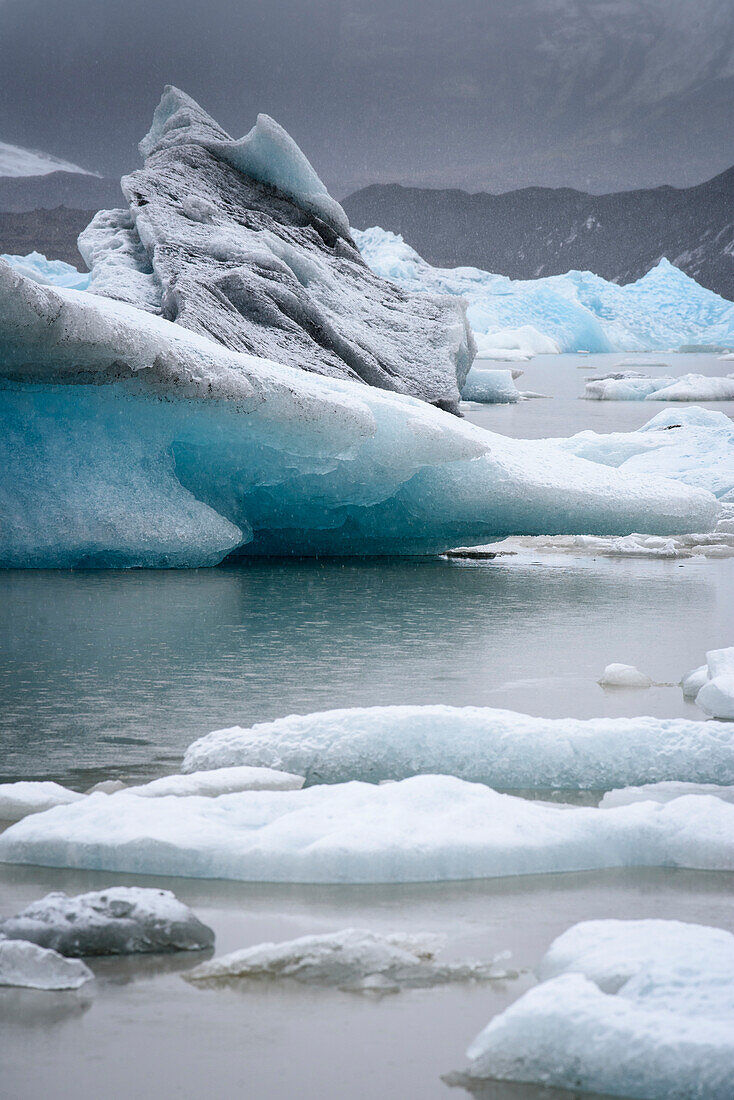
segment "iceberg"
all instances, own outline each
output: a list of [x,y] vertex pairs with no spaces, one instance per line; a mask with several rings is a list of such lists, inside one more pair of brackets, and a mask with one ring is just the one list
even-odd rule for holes
[[461,297],[468,303],[467,317],[473,331],[491,347],[494,333],[531,326],[563,352],[633,352],[670,349],[691,345],[717,344],[726,347],[734,346],[734,304],[701,286],[665,258],[636,282],[620,286],[590,272],[571,271],[566,274],[529,280],[517,280],[469,267],[443,269],[431,267],[400,236],[375,226],[363,231],[352,230],[355,241],[372,270],[407,290]]
[[694,670],[686,675],[682,683],[684,697],[694,698],[697,705],[708,714],[717,719],[734,720],[734,646],[706,652],[706,665]]
[[599,681],[600,685],[604,687],[644,689],[652,686],[652,679],[633,666],[619,663],[613,663],[606,666]]
[[300,148],[274,120],[261,113],[247,136],[234,141],[192,98],[169,85],[155,111],[152,127],[140,144],[145,166],[120,181],[129,208],[98,213],[79,239],[79,249],[91,272],[89,291],[141,307],[233,349],[324,376],[361,381],[387,390],[411,394],[451,411],[458,411],[459,393],[475,351],[463,304],[455,297],[408,293],[372,273],[354,244],[345,213],[328,192]]
[[615,789],[606,792],[600,803],[600,808],[608,808],[626,805],[641,801],[669,802],[676,798],[691,795],[713,796],[734,803],[734,785],[700,784],[695,783],[670,781]]
[[537,971],[541,982],[498,1016],[477,1036],[467,1051],[470,1077],[523,1082],[643,1100],[729,1100],[734,1072],[734,936],[720,929],[667,920],[592,920],[574,926],[554,941]]
[[515,385],[512,371],[501,369],[484,369],[475,365],[470,369],[461,392],[462,400],[486,403],[515,403],[519,401],[521,396]]
[[0,938],[0,986],[13,986],[52,991],[57,990],[74,990],[95,977],[92,971],[79,959],[67,959],[55,951],[42,948],[34,943]]
[[245,792],[214,797],[138,798],[125,790],[110,796],[92,795],[79,802],[25,818],[0,835],[0,862],[173,876],[230,879],[253,882],[348,883],[430,882],[622,867],[662,866],[734,871],[734,806],[716,797],[682,797],[662,805],[647,801],[614,809],[548,804],[502,794],[482,785],[443,775],[425,775],[382,785],[353,782],[277,792]]
[[439,935],[394,933],[382,935],[366,930],[350,928],[341,931],[303,937],[280,943],[262,943],[205,962],[187,973],[185,979],[196,984],[213,985],[244,979],[257,980],[290,980],[305,984],[365,993],[393,993],[405,988],[427,988],[442,984],[505,978],[509,974],[496,966],[497,959],[489,963],[440,963],[435,957],[445,944],[445,937]]
[[0,920],[0,934],[11,940],[28,941],[66,956],[92,956],[208,949],[214,944],[214,933],[196,917],[192,911],[167,890],[133,887],[112,887],[104,890],[71,897],[61,892],[52,893],[33,903],[16,916]]
[[657,781],[734,782],[734,743],[729,726],[723,723],[651,718],[546,719],[493,708],[428,705],[344,709],[282,718],[245,728],[235,727],[209,733],[187,748],[182,769],[187,772],[246,764],[287,770],[305,776],[307,786],[356,780],[375,783],[429,774],[452,775],[472,783],[513,790],[578,789],[600,790]]
[[708,530],[719,510],[711,495],[669,480],[616,470],[566,454],[554,443],[505,439],[453,417],[416,398],[341,379],[323,377],[237,351],[137,307],[95,294],[39,284],[0,262],[0,512],[0,566],[5,567],[189,567],[215,565],[229,555],[428,554],[511,534],[625,534],[644,527],[653,535]]
[[84,290],[88,289],[91,277],[89,272],[81,272],[72,265],[60,260],[50,260],[40,253],[35,251],[24,256],[5,254],[0,254],[0,259],[27,277],[42,284],[59,286],[79,290]]
[[628,373],[627,377],[609,377],[604,379],[590,380],[585,384],[585,398],[596,400],[631,400],[692,402],[703,401],[734,400],[734,377],[715,377],[696,374],[687,374],[677,378],[672,376],[654,378],[641,376],[631,377]]
[[128,792],[140,797],[186,797],[192,795],[211,797],[247,790],[298,790],[304,785],[304,777],[265,767],[235,766],[186,774],[165,776],[143,785],[126,788]]
[[30,814],[41,812],[58,805],[67,804],[82,799],[83,795],[50,781],[19,781],[0,784],[0,822],[16,821]]

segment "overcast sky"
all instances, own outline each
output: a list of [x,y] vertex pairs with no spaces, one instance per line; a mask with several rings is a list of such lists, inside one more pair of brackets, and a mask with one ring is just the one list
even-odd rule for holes
[[296,139],[338,198],[371,181],[500,190],[531,184],[568,185],[599,192],[668,182],[682,186],[703,180],[734,163],[734,3],[730,0],[0,0],[0,140],[45,150],[107,175],[117,175],[138,165],[137,148],[165,83],[180,85],[237,137],[251,127],[258,110],[272,114]]

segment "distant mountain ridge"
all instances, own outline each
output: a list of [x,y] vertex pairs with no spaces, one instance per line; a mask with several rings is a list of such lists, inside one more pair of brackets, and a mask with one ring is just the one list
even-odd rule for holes
[[31,212],[40,209],[52,209],[60,206],[94,212],[102,208],[120,206],[123,200],[119,180],[100,177],[82,172],[57,171],[39,175],[15,176],[0,176],[0,212],[13,213]]
[[664,256],[706,288],[734,301],[734,167],[706,182],[683,190],[669,186],[594,196],[574,189],[533,187],[497,194],[405,187],[398,185],[371,185],[350,195],[342,204],[354,228],[365,229],[375,224],[399,234],[432,265],[441,267],[472,266],[520,280],[586,269],[622,285],[635,280],[652,268]]

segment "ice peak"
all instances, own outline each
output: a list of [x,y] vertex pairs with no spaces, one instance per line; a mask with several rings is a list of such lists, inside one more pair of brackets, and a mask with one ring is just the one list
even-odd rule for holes
[[139,151],[145,160],[154,154],[177,144],[205,144],[208,140],[231,141],[230,136],[200,106],[195,100],[173,85],[166,85],[159,103],[155,109],[150,129],[139,143]]

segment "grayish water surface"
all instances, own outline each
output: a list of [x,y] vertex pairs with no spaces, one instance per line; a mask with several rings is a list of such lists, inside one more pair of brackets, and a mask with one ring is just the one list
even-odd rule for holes
[[[51,778],[80,788],[111,774],[134,780],[175,770],[189,741],[215,728],[339,706],[440,702],[505,707],[551,717],[640,714],[702,717],[693,704],[685,702],[677,682],[710,648],[732,644],[734,560],[645,561],[526,555],[486,561],[276,562],[188,572],[0,572],[0,723],[2,779]],[[671,917],[732,928],[731,876],[668,870],[611,871],[476,882],[386,887],[295,887],[148,879],[172,889],[216,930],[218,954],[254,943],[347,927],[447,933],[447,958],[487,957],[509,949],[522,976],[506,983],[407,992],[378,1002],[339,992],[260,984],[256,989],[197,990],[179,976],[198,956],[93,961],[97,981],[74,995],[0,989],[0,1094],[14,1100],[243,1097],[253,1100],[430,1100],[468,1095],[441,1082],[441,1075],[464,1067],[464,1049],[480,1028],[533,982],[531,971],[555,936],[578,920],[605,917]],[[635,429],[665,405],[579,401],[585,374],[611,370],[629,356],[539,357],[527,365],[519,387],[554,394],[553,400],[467,408],[469,419],[507,435],[533,437]],[[74,892],[137,880],[129,877],[0,865],[0,914],[10,914],[53,888]],[[595,681],[612,660],[636,664],[660,684],[647,691],[604,691]],[[709,356],[656,356],[676,373],[724,374],[733,366]],[[476,1095],[493,1100],[549,1100],[562,1094],[526,1086],[492,1085]],[[710,407],[732,415],[734,403],[711,403]]]

